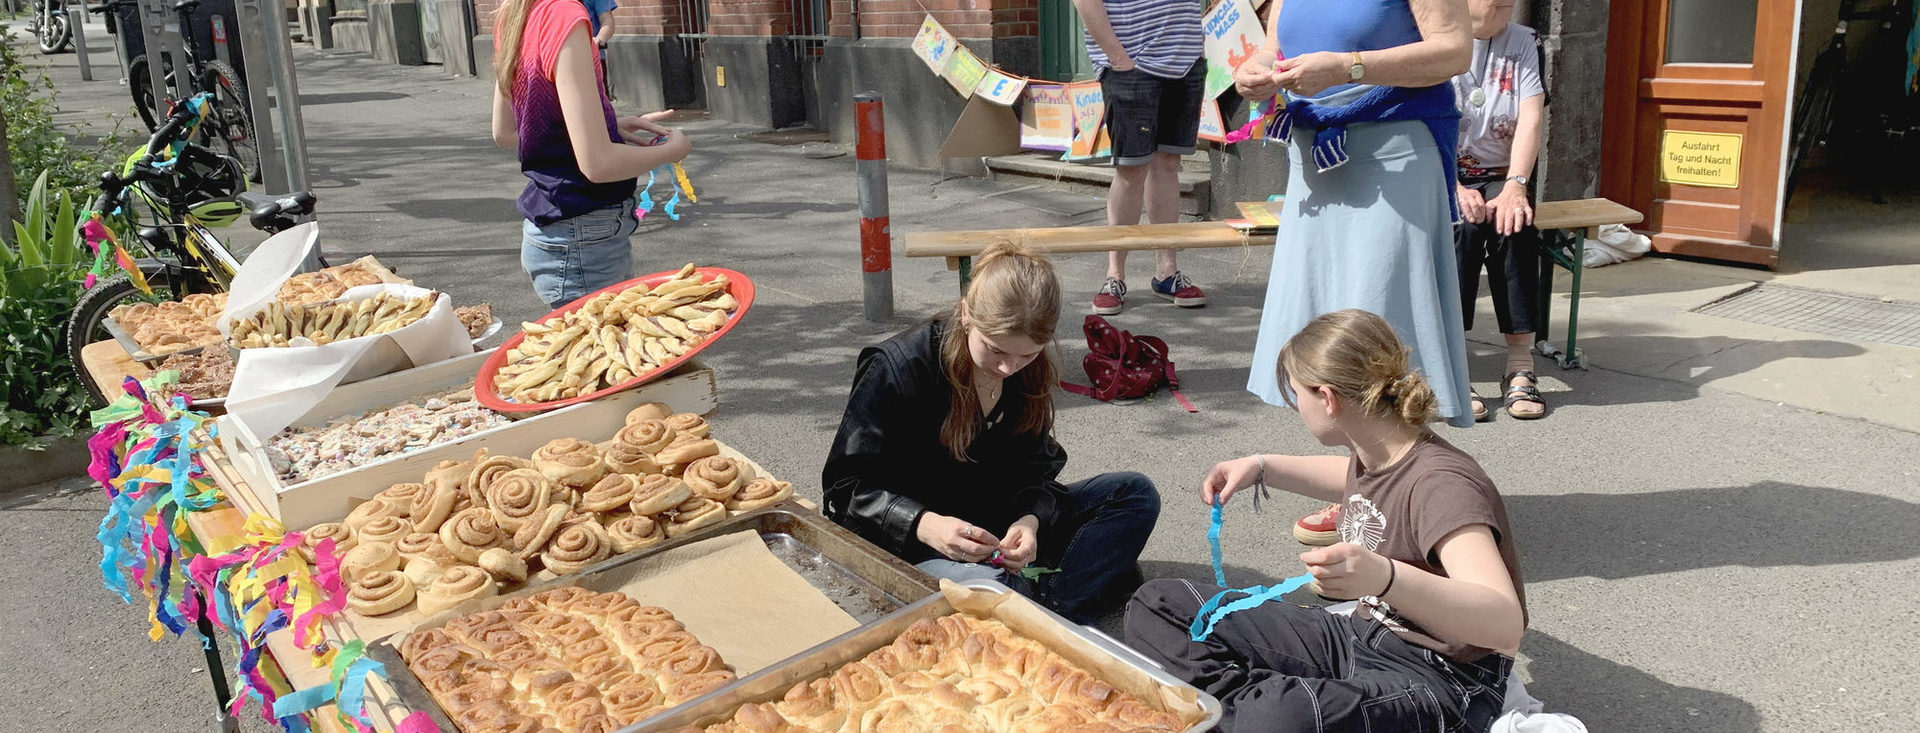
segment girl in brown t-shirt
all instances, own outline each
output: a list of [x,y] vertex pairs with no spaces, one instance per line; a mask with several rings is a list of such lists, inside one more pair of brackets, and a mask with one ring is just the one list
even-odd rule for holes
[[1501,708],[1506,679],[1526,625],[1522,584],[1505,506],[1485,473],[1472,458],[1427,430],[1436,398],[1422,376],[1409,370],[1409,351],[1383,319],[1364,311],[1348,310],[1318,316],[1288,342],[1279,356],[1279,381],[1310,432],[1325,445],[1346,447],[1352,457],[1259,455],[1222,462],[1210,469],[1201,488],[1202,501],[1222,503],[1250,486],[1276,486],[1317,500],[1343,502],[1339,543],[1300,555],[1324,595],[1361,601],[1352,617],[1275,602],[1227,615],[1203,641],[1193,641],[1189,629],[1204,601],[1225,589],[1178,579],[1158,579],[1141,588],[1127,608],[1126,635],[1130,644],[1163,662],[1169,671],[1218,697],[1226,709],[1219,730],[1486,730]]

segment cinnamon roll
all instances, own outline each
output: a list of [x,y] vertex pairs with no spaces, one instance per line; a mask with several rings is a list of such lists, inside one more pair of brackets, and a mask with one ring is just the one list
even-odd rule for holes
[[646,718],[665,707],[663,693],[652,680],[640,677],[631,677],[620,683],[604,688],[602,699],[608,714],[624,724],[630,725]]
[[486,488],[485,498],[488,506],[493,512],[493,518],[500,528],[512,533],[529,520],[543,514],[553,502],[556,486],[541,472],[531,469],[515,469],[497,475]]
[[384,517],[398,517],[406,514],[406,508],[384,498],[376,497],[360,504],[352,509],[343,522],[357,531],[367,523],[377,518]]
[[654,456],[654,461],[664,467],[682,467],[691,462],[705,457],[718,455],[720,451],[716,441],[687,434],[678,434],[671,443]]
[[412,665],[418,661],[425,652],[442,647],[453,648],[458,642],[443,629],[433,629],[417,630],[406,634],[398,648],[402,658]]
[[697,645],[684,648],[665,657],[660,663],[659,671],[671,677],[684,677],[726,668],[717,651],[706,645]]
[[637,601],[632,605],[623,605],[608,612],[608,623],[624,623],[634,621],[674,621],[675,617],[666,609],[655,606],[641,605]]
[[414,497],[428,488],[424,483],[397,483],[376,494],[376,498],[383,498],[403,506],[410,506]]
[[504,548],[494,547],[481,552],[478,558],[478,566],[500,580],[515,582],[524,582],[528,575],[527,563],[512,552]]
[[609,473],[578,496],[575,506],[577,510],[588,512],[607,512],[626,507],[630,503],[642,481],[641,477],[627,474]]
[[495,610],[469,613],[449,621],[441,627],[446,632],[460,639],[470,639],[493,629],[511,628],[512,624],[504,615]]
[[658,672],[663,671],[667,660],[682,651],[700,645],[699,641],[691,632],[677,631],[660,635],[637,647],[635,654],[636,662],[647,669]]
[[560,575],[575,574],[611,555],[611,539],[605,530],[596,523],[588,522],[565,527],[556,533],[540,556],[546,569]]
[[710,438],[710,427],[703,417],[694,413],[686,412],[673,415],[665,419],[666,424],[674,430],[677,434],[692,435],[698,438]]
[[551,538],[558,530],[570,513],[569,507],[563,504],[554,504],[547,507],[544,513],[527,519],[512,536],[512,543],[516,555],[524,559],[530,559],[544,549]]
[[410,580],[402,574],[391,570],[376,570],[358,575],[350,585],[347,601],[348,606],[363,616],[380,616],[396,612],[414,602],[416,591]]
[[628,423],[614,435],[614,442],[637,448],[649,455],[657,454],[671,444],[678,435],[664,420],[651,419]]
[[616,614],[641,605],[638,601],[619,591],[609,593],[596,593],[585,596],[573,602],[569,610],[571,614],[587,618],[599,624],[605,624]]
[[652,455],[638,447],[615,440],[607,443],[603,448],[603,459],[610,474],[641,475],[660,472],[661,468],[653,459]]
[[665,528],[653,516],[631,515],[605,525],[612,544],[613,553],[623,554],[663,542],[666,538]]
[[783,502],[791,498],[794,494],[792,483],[779,481],[766,477],[760,477],[744,483],[735,495],[724,502],[728,510],[735,513],[742,513]]
[[638,515],[654,515],[669,511],[692,498],[692,490],[683,480],[661,474],[652,474],[642,478],[637,485],[630,506],[631,510]]
[[562,438],[548,443],[537,450],[532,457],[536,469],[554,482],[571,487],[585,487],[591,485],[607,472],[599,447],[589,442],[575,438]]
[[678,678],[668,683],[665,691],[669,700],[675,703],[685,702],[722,687],[736,679],[735,673],[729,670],[721,669]]
[[460,462],[449,460],[442,460],[426,473],[424,480],[428,485],[441,485],[449,488],[457,494],[467,494],[477,498],[478,493],[468,482],[472,469],[472,462]]
[[438,531],[442,541],[457,558],[466,563],[477,563],[479,554],[486,549],[503,545],[505,539],[489,509],[475,508],[463,511],[450,518]]
[[491,575],[477,567],[467,566],[458,566],[448,570],[429,587],[418,592],[416,600],[423,614],[430,617],[452,608],[462,603],[497,594],[497,585]]
[[394,548],[403,557],[403,564],[417,558],[423,557],[442,565],[450,565],[457,562],[457,558],[444,544],[436,533],[413,532],[403,536],[400,540],[394,543]]
[[594,592],[575,586],[559,586],[548,590],[533,594],[529,599],[553,611],[564,612],[570,610],[573,604],[581,599],[594,595]]
[[616,650],[613,644],[605,635],[596,632],[583,638],[578,641],[566,644],[560,648],[562,658],[571,663],[577,663],[587,659],[614,654]]
[[674,414],[672,408],[665,403],[656,401],[644,403],[630,411],[626,416],[624,422],[628,425],[647,420],[665,420]]
[[355,533],[359,544],[380,543],[395,545],[402,539],[413,532],[413,526],[411,520],[398,516],[381,516],[368,521],[360,526]]
[[360,543],[343,558],[341,568],[341,575],[348,580],[353,581],[372,573],[399,570],[401,558],[391,544],[380,542],[374,543]]
[[460,496],[458,487],[439,482],[426,484],[424,489],[414,495],[409,505],[408,515],[416,532],[437,532],[447,519],[455,510],[455,505]]
[[302,545],[303,554],[311,561],[318,561],[314,554],[321,540],[334,539],[334,551],[338,557],[355,547],[356,541],[354,529],[342,523],[321,523],[310,528],[303,534]]
[[676,620],[668,619],[638,619],[612,622],[611,627],[616,638],[623,644],[631,648],[638,649],[662,637],[678,632],[685,632],[684,626]]
[[666,526],[667,537],[679,537],[718,523],[725,521],[728,515],[723,504],[717,502],[696,497],[676,507]]
[[492,454],[485,449],[481,449],[476,455],[466,484],[473,493],[483,496],[492,483],[499,475],[518,469],[533,469],[532,461],[516,456]]
[[682,477],[691,489],[694,496],[715,501],[725,502],[733,498],[745,481],[752,478],[752,471],[745,464],[724,456],[715,455],[698,459],[687,464]]

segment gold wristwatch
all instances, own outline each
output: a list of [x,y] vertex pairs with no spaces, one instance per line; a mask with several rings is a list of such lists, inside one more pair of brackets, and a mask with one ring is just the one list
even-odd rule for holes
[[1350,52],[1350,67],[1348,73],[1350,81],[1355,82],[1361,81],[1365,74],[1365,68],[1359,51]]

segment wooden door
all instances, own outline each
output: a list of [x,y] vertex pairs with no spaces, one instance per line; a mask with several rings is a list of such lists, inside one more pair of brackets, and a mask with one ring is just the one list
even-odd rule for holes
[[1039,0],[1040,66],[1039,75],[1042,79],[1065,82],[1093,79],[1093,69],[1084,46],[1084,27],[1071,0]]
[[1654,248],[1660,252],[1771,267],[1777,263],[1782,167],[1794,49],[1795,0],[1631,0],[1610,5],[1602,175],[1603,195],[1644,212]]

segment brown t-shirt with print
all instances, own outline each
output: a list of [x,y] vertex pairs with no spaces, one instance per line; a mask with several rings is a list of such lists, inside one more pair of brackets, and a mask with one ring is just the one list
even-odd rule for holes
[[[1338,528],[1343,541],[1354,543],[1387,557],[1443,577],[1448,572],[1440,565],[1435,545],[1452,532],[1478,523],[1490,526],[1525,614],[1525,597],[1515,542],[1504,503],[1488,475],[1473,458],[1438,436],[1428,433],[1396,463],[1376,471],[1364,471],[1356,457],[1350,464],[1346,496]],[[1493,650],[1435,639],[1408,620],[1398,617],[1387,604],[1370,596],[1360,600],[1362,610],[1381,620],[1403,639],[1464,662],[1480,658]]]

